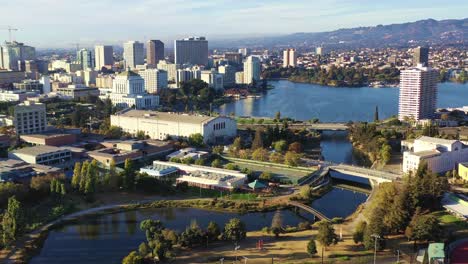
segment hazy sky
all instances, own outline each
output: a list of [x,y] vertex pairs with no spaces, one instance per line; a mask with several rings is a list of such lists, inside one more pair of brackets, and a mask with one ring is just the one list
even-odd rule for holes
[[[128,0],[0,0],[0,28],[10,25],[20,29],[15,35],[17,40],[39,47],[72,47],[72,43],[79,42],[85,45],[96,43],[109,43],[113,44],[132,39],[138,40],[153,39],[171,40],[175,38],[192,35],[203,35],[210,39],[218,39],[224,37],[255,36],[301,32],[317,32],[357,26],[369,26],[414,21],[427,18],[442,19],[467,17],[468,0],[453,0],[448,2],[444,0],[331,0],[324,1],[310,0]],[[8,31],[0,30],[0,38],[2,42],[8,38]]]

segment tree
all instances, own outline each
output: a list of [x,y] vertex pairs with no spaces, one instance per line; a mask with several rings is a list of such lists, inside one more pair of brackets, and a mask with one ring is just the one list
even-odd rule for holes
[[283,161],[283,155],[277,152],[272,152],[274,153],[271,153],[269,157],[269,161],[275,163],[282,163]]
[[84,192],[86,183],[86,178],[87,178],[89,162],[87,161],[86,161],[82,164],[80,176],[79,189],[82,192]]
[[138,252],[140,256],[144,257],[150,253],[150,249],[146,243],[144,242],[143,242],[139,245],[138,250]]
[[135,182],[135,172],[133,166],[133,161],[130,159],[126,159],[124,165],[124,174],[125,176],[123,180],[123,185],[124,189],[129,190],[133,190]]
[[284,232],[283,231],[282,225],[283,225],[281,214],[282,213],[278,210],[277,210],[274,215],[272,220],[271,229],[270,227],[271,232],[275,235],[276,238],[278,238],[280,233]]
[[313,255],[317,254],[317,250],[315,241],[314,239],[310,239],[307,245],[307,252],[310,256],[314,256]]
[[262,148],[257,148],[253,151],[252,155],[252,159],[259,161],[267,161],[269,156],[268,155],[268,151],[266,149]]
[[374,122],[378,122],[379,120],[379,115],[378,106],[375,107],[374,118]]
[[109,166],[109,170],[107,174],[106,175],[106,181],[105,179],[106,184],[108,184],[109,189],[113,190],[117,190],[119,185],[118,175],[116,171],[116,164],[114,159],[112,159]]
[[289,145],[288,150],[296,153],[302,153],[302,144],[298,142],[294,142]]
[[380,152],[380,158],[383,164],[387,164],[390,161],[391,157],[391,146],[386,143],[382,145]]
[[217,155],[221,155],[223,153],[224,149],[225,148],[221,145],[217,146],[216,146],[212,148],[212,153]]
[[289,166],[298,166],[300,163],[300,159],[302,155],[292,151],[288,151],[285,155],[284,159],[284,163]]
[[200,133],[190,134],[188,141],[191,146],[200,147],[202,147],[204,144],[204,139],[203,137]]
[[259,177],[259,179],[267,181],[271,181],[273,177],[271,173],[272,172],[267,171],[263,171]]
[[229,163],[225,165],[225,169],[230,170],[238,170],[238,166],[234,163]]
[[21,206],[21,203],[17,200],[15,196],[13,196],[8,199],[8,205],[6,210],[3,215],[2,224],[2,239],[3,245],[8,246],[14,241],[15,241],[18,235],[23,229],[23,214]]
[[322,246],[322,259],[323,257],[323,250],[325,249],[332,244],[336,244],[338,242],[338,238],[336,234],[332,224],[327,221],[323,220],[317,223],[318,228],[318,232],[316,238],[316,239]]
[[245,225],[240,219],[236,218],[232,218],[225,224],[224,231],[224,235],[225,239],[233,241],[237,243],[238,242],[246,237],[246,230]]
[[142,258],[136,251],[132,251],[122,260],[122,264],[141,264],[143,263],[143,259]]
[[417,241],[424,241],[437,240],[441,233],[441,227],[439,221],[436,216],[430,214],[422,215],[416,214],[413,218],[408,227],[412,230],[405,232],[409,239]]
[[207,234],[210,240],[214,240],[218,239],[219,236],[221,232],[220,233],[220,229],[217,223],[212,221],[210,221],[207,228]]
[[262,148],[264,147],[263,142],[263,130],[259,128],[259,129],[256,130],[253,142],[252,143],[251,149],[254,150],[259,149],[257,148]]
[[279,111],[277,112],[276,112],[275,116],[275,120],[278,121],[281,119],[281,112]]
[[74,170],[71,183],[72,187],[76,189],[79,189],[79,186],[81,178],[81,164],[82,163],[78,162],[76,164],[75,162]]
[[366,229],[367,223],[364,221],[360,221],[357,225],[353,234],[353,239],[356,244],[362,242],[363,242],[365,229]]
[[140,130],[138,130],[136,135],[137,139],[142,140],[146,138],[146,135],[144,131]]
[[222,163],[220,159],[216,159],[212,161],[211,166],[216,168],[220,168],[222,167]]
[[310,185],[304,185],[300,187],[299,194],[301,198],[301,199],[308,200],[311,198],[311,193],[312,189],[311,189]]
[[275,151],[279,152],[283,152],[287,150],[288,149],[288,145],[286,141],[287,140],[280,140],[278,141],[277,141],[273,143]]

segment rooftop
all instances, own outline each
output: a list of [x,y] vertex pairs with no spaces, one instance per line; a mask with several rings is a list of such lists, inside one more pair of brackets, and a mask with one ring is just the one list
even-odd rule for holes
[[131,109],[126,111],[121,111],[115,115],[127,117],[141,118],[158,120],[172,122],[190,123],[195,124],[202,124],[210,121],[215,119],[217,117],[213,117],[201,115],[197,115],[183,114],[171,112],[160,112],[156,111],[138,110]]
[[123,72],[122,72],[117,75],[119,76],[128,77],[132,76],[141,77],[136,73],[132,71],[128,70]]
[[63,150],[67,150],[69,149],[59,147],[43,145],[37,145],[39,146],[28,147],[12,151],[12,153],[19,154],[23,154],[37,156],[43,154],[54,152],[63,151]]
[[422,136],[416,140],[430,143],[441,144],[452,144],[458,140],[453,140],[438,138],[432,137]]
[[428,157],[436,155],[438,155],[441,153],[435,150],[428,150],[426,151],[421,151],[412,153],[413,155],[421,157]]

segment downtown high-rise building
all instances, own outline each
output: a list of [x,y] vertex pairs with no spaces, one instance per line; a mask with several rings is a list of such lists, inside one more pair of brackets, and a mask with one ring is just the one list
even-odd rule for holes
[[429,49],[426,47],[418,47],[413,49],[413,66],[417,66],[420,64],[422,64],[424,66],[428,66],[429,56]]
[[81,66],[83,70],[91,69],[95,69],[94,68],[95,63],[94,56],[91,50],[85,49],[79,49],[81,50],[77,51],[77,62],[82,65]]
[[175,52],[175,64],[184,65],[184,64],[197,65],[204,65],[204,66],[208,65],[208,42],[205,37],[191,37],[179,40],[175,40],[174,44]]
[[112,46],[100,45],[96,45],[95,48],[95,69],[99,71],[104,67],[113,65],[114,61],[113,56],[113,48]]
[[234,66],[228,65],[222,65],[218,67],[218,72],[221,74],[223,74],[223,83],[225,87],[234,86],[236,82],[236,78],[235,77],[236,73],[236,69]]
[[139,71],[138,74],[144,79],[144,83],[145,89],[147,93],[157,93],[163,89],[166,89],[168,86],[168,75],[166,71],[158,69],[145,69],[147,70]]
[[144,63],[144,44],[137,41],[128,41],[123,44],[124,51],[123,55],[125,63],[125,68],[136,69],[137,64],[138,65],[143,65]]
[[424,119],[432,119],[436,110],[437,96],[437,84],[439,75],[438,71],[428,67],[424,67],[421,63],[417,66],[406,70],[401,71],[400,76],[399,103],[399,113],[398,118],[402,121],[418,121]]
[[287,49],[283,51],[283,66],[284,68],[291,67],[296,67],[297,65],[297,55],[296,50],[291,48],[292,49]]
[[243,73],[244,81],[245,84],[250,84],[254,82],[252,81],[256,81],[256,82],[260,80],[261,70],[261,65],[260,61],[258,57],[250,56],[245,60],[244,65],[244,69]]
[[165,59],[164,54],[164,44],[162,41],[158,40],[149,40],[147,43],[147,64],[150,65],[155,66],[160,62],[158,61],[163,60]]
[[35,48],[30,46],[25,45],[19,42],[14,41],[12,42],[5,42],[5,44],[0,47],[0,69],[15,70],[20,70],[22,64],[26,61],[31,61],[36,59],[36,55]]

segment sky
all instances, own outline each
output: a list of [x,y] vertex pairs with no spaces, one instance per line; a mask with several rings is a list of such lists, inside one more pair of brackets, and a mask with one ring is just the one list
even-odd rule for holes
[[[19,29],[14,35],[16,40],[41,48],[54,47],[73,47],[75,42],[82,45],[105,44],[117,44],[129,40],[137,40],[160,39],[167,42],[177,38],[195,35],[207,36],[208,40],[286,34],[300,32],[319,32],[351,27],[410,22],[430,18],[436,19],[467,18],[468,0],[452,0],[449,5],[445,0],[331,0],[323,1],[307,0],[146,0],[0,0],[0,28],[11,26]],[[0,41],[8,40],[8,31],[0,30]]]

